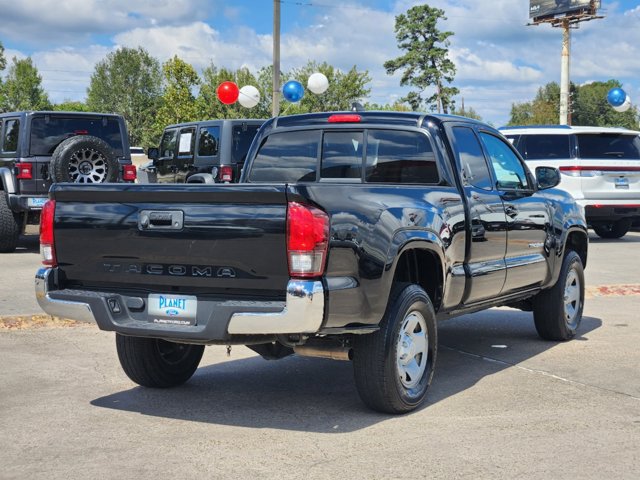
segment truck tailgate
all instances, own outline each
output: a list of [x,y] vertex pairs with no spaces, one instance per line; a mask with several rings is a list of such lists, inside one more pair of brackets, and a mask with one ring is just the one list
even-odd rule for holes
[[56,200],[55,221],[55,238],[59,272],[67,287],[104,289],[114,288],[145,292],[172,292],[188,294],[233,295],[268,297],[284,297],[288,278],[286,247],[286,213],[287,203],[285,186],[229,184],[223,185],[108,185],[87,186],[83,185],[57,184],[51,189],[51,197]]

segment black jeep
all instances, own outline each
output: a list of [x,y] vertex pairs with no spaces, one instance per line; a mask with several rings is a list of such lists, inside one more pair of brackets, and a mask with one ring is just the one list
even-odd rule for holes
[[131,164],[127,129],[123,118],[118,115],[96,113],[30,111],[26,112],[13,112],[0,114],[0,252],[11,252],[16,248],[19,236],[28,224],[38,224],[40,211],[47,198],[50,185],[54,182],[71,182],[87,184],[135,180],[136,170]]

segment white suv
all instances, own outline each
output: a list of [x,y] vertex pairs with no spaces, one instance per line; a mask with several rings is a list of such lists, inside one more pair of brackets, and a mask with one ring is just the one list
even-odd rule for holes
[[571,193],[578,203],[584,207],[587,221],[601,238],[621,238],[627,233],[633,223],[640,221],[640,132],[620,128],[594,127],[546,126],[542,127],[504,127],[500,130],[520,152],[532,171],[539,166],[553,166],[561,171],[561,182],[559,187]]

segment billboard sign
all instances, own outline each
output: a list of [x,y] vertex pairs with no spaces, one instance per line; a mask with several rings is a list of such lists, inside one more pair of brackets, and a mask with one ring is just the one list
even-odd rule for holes
[[[600,7],[600,0],[530,0],[530,18],[534,19],[542,17],[552,17],[578,11],[591,10],[592,7],[595,10]],[[595,11],[590,11],[590,13],[595,13]]]

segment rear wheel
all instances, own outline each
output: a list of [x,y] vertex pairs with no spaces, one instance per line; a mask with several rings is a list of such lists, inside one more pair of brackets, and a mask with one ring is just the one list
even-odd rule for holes
[[361,399],[372,409],[387,413],[403,413],[411,411],[420,405],[425,397],[433,375],[437,352],[437,333],[434,309],[428,296],[423,289],[416,285],[403,285],[394,290],[378,333],[356,336],[354,343],[354,357],[353,361],[356,384]]
[[630,219],[624,219],[612,222],[603,224],[597,224],[592,226],[596,234],[602,238],[607,239],[618,239],[623,237],[627,234],[631,227],[632,223]]
[[8,200],[8,196],[5,191],[0,190],[0,253],[8,253],[14,251],[17,247],[21,226],[18,215],[16,215],[11,209]]
[[533,312],[536,329],[541,338],[556,341],[565,341],[574,337],[581,322],[584,304],[584,275],[582,261],[575,251],[567,251],[565,255],[558,280],[552,288],[541,292],[533,299]]
[[118,356],[123,370],[131,380],[142,386],[156,388],[165,388],[180,385],[189,380],[196,370],[204,352],[204,346],[178,343],[157,339],[133,337],[116,334],[116,344]]

